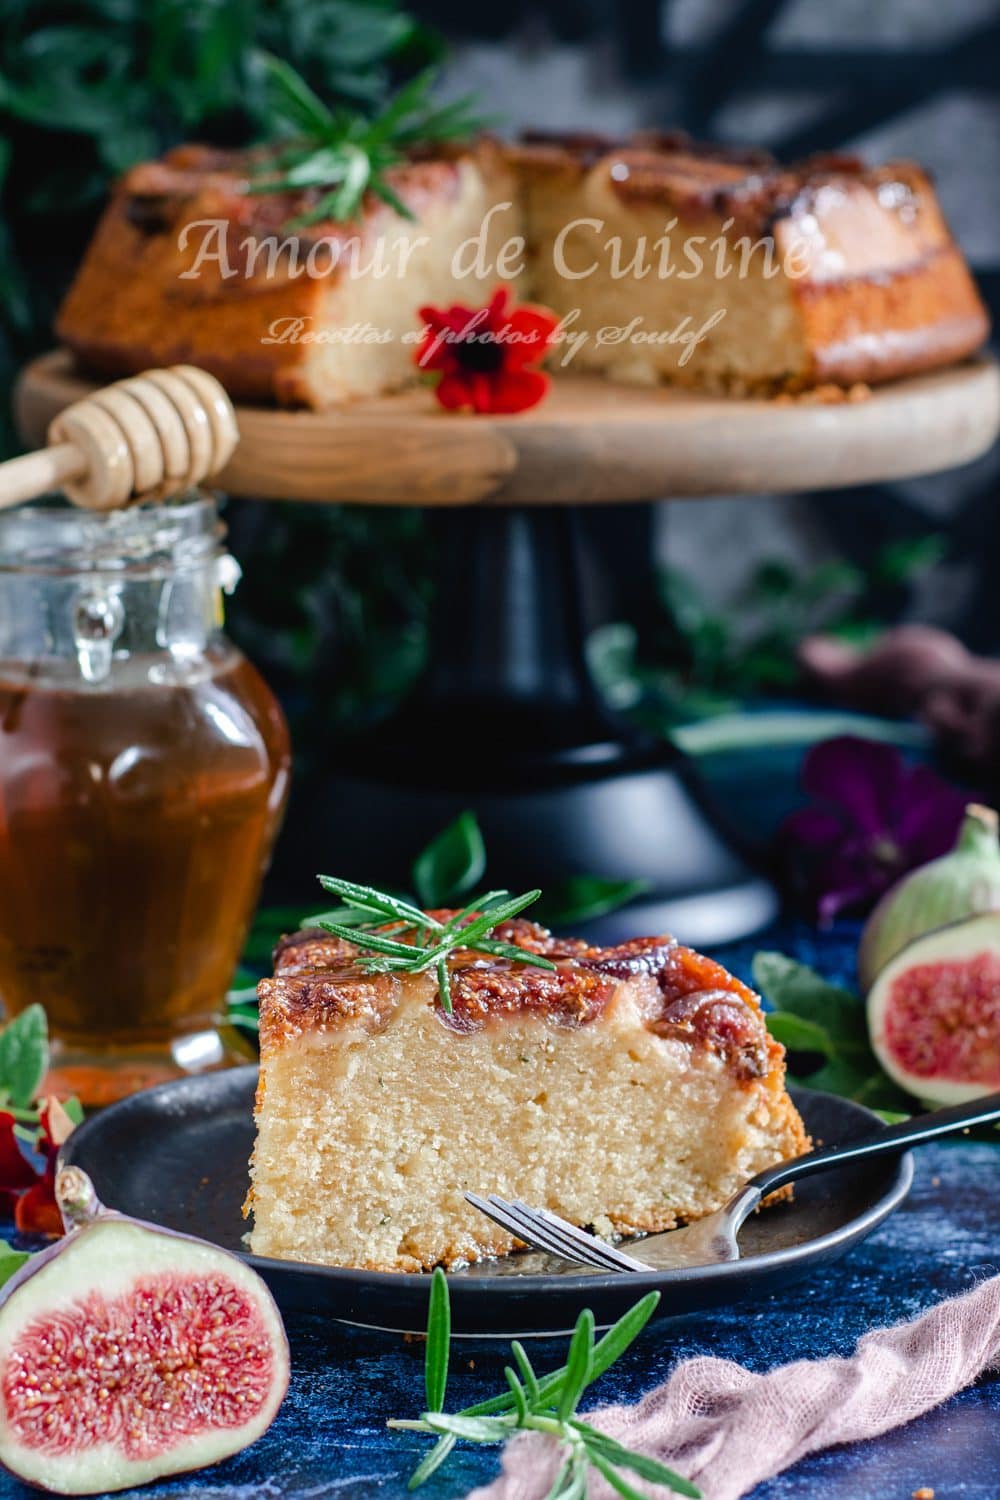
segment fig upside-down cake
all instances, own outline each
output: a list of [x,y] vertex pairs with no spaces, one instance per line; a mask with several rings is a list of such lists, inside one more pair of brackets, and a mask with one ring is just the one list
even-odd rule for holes
[[88,368],[119,376],[157,364],[193,362],[217,374],[233,397],[323,408],[415,382],[414,346],[423,304],[480,306],[504,277],[521,298],[536,298],[565,320],[566,339],[550,362],[555,373],[593,370],[634,383],[670,382],[732,392],[798,390],[819,383],[872,382],[946,365],[980,348],[988,333],[988,317],[924,171],[908,161],[870,168],[851,156],[823,157],[786,168],[761,152],[699,146],[676,134],[649,134],[618,142],[587,135],[540,138],[512,147],[486,138],[421,154],[389,170],[387,180],[411,219],[369,194],[356,221],[293,227],[315,205],[320,189],[259,196],[249,193],[254,157],[192,145],[131,169],[119,183],[59,315],[56,332]]
[[519,919],[499,926],[492,936],[555,961],[552,971],[458,949],[449,961],[452,1012],[442,1009],[434,972],[401,975],[367,973],[350,944],[310,929],[284,939],[276,951],[274,975],[259,984],[261,1064],[248,1210],[253,1209],[252,1251],[265,1256],[384,1270],[416,1270],[509,1253],[517,1243],[465,1202],[464,1192],[495,1193],[542,1205],[603,1234],[664,1230],[714,1211],[753,1174],[810,1147],[800,1119],[784,1087],[784,1049],[768,1035],[758,997],[719,965],[668,938],[639,938],[617,947],[596,948]]

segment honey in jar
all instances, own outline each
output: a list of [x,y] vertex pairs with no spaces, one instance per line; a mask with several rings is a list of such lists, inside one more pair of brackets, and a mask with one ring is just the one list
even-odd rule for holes
[[238,573],[224,552],[214,502],[196,497],[182,503],[100,515],[47,506],[0,516],[0,1000],[8,1017],[39,1001],[46,1011],[52,1042],[51,1086],[94,1105],[163,1079],[248,1059],[247,1047],[224,1022],[224,998],[250,922],[285,799],[289,769],[288,736],[281,710],[260,676],[220,630],[220,589]]

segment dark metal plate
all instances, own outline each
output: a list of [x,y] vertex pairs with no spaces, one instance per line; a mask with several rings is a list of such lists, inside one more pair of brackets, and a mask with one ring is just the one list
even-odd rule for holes
[[[85,1168],[105,1202],[127,1214],[207,1239],[242,1255],[263,1274],[282,1308],[319,1310],[361,1326],[418,1333],[426,1327],[428,1275],[369,1272],[247,1256],[241,1239],[247,1229],[240,1212],[247,1185],[247,1164],[254,1137],[252,1114],[257,1068],[248,1067],[186,1079],[141,1092],[90,1118],[74,1132],[63,1149],[63,1160]],[[457,1271],[449,1276],[455,1333],[473,1336],[546,1335],[570,1330],[581,1308],[591,1306],[601,1327],[610,1323],[651,1287],[661,1290],[659,1317],[688,1313],[778,1288],[831,1263],[872,1231],[906,1196],[913,1177],[910,1155],[832,1170],[798,1184],[794,1203],[778,1205],[751,1219],[740,1235],[743,1258],[734,1263],[626,1276],[585,1272],[531,1252]],[[814,1141],[833,1145],[879,1128],[879,1119],[864,1107],[828,1094],[799,1089],[792,1094]]]

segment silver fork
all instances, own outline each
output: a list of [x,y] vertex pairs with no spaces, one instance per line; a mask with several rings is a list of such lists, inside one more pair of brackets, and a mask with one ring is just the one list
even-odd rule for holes
[[815,1151],[768,1169],[755,1176],[719,1210],[683,1228],[640,1239],[641,1258],[625,1252],[547,1210],[491,1194],[486,1198],[467,1192],[465,1200],[516,1237],[542,1251],[590,1268],[627,1274],[683,1268],[739,1260],[738,1234],[741,1226],[766,1196],[797,1180],[832,1167],[885,1154],[900,1153],[913,1146],[977,1125],[1000,1121],[1000,1092],[976,1100],[926,1114],[842,1145]]

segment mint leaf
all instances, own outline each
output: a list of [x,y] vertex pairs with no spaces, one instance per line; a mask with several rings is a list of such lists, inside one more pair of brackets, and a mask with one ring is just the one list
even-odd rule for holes
[[0,1287],[10,1279],[30,1258],[30,1253],[16,1250],[4,1241],[0,1240]]
[[642,880],[613,879],[587,875],[569,877],[550,886],[538,904],[535,916],[544,925],[552,927],[568,927],[575,923],[591,920],[616,910],[649,889],[649,882]]
[[474,813],[468,810],[463,812],[434,838],[417,857],[411,868],[411,879],[419,904],[432,910],[448,905],[457,897],[471,890],[481,880],[486,868],[486,854],[484,842]]
[[885,1074],[872,1051],[868,1037],[865,1006],[847,990],[831,983],[806,965],[775,952],[759,952],[753,960],[753,982],[775,1009],[764,1014],[770,1034],[791,1051],[821,1053],[825,1062],[809,1074],[787,1080],[802,1086],[832,1093],[880,1111],[909,1112],[907,1095]]
[[755,955],[752,968],[754,983],[776,1012],[786,1012],[821,1029],[828,1039],[828,1046],[843,1049],[868,1051],[867,1029],[864,1009],[857,997],[847,990],[829,982],[808,966],[779,953],[763,951]]
[[48,1043],[46,1014],[38,1003],[29,1006],[7,1024],[0,1035],[0,1088],[6,1090],[14,1107],[27,1109],[35,1099],[48,1066]]
[[829,1057],[836,1050],[827,1029],[815,1022],[796,1015],[789,1011],[775,1011],[766,1013],[767,1027],[772,1036],[788,1049],[822,1053]]

